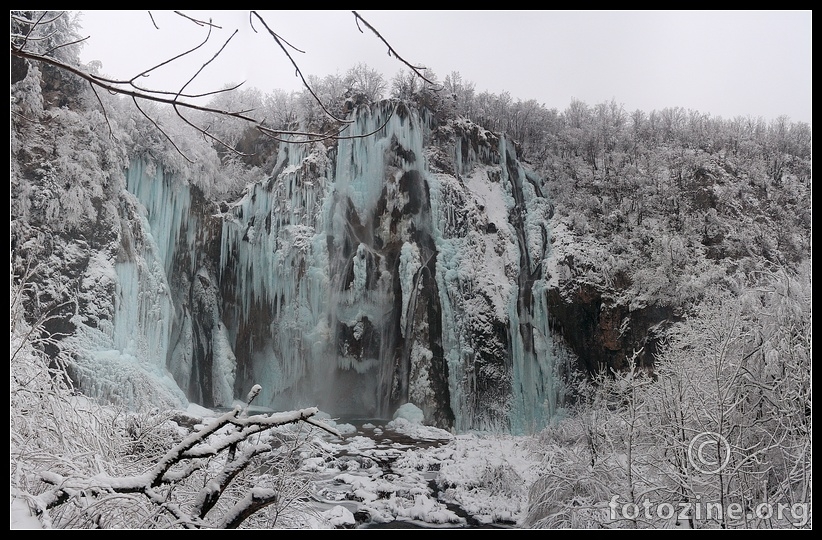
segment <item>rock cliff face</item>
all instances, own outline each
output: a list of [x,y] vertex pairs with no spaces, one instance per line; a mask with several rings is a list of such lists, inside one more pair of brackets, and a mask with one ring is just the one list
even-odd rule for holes
[[162,169],[136,159],[127,172],[126,215],[116,259],[108,269],[116,288],[112,327],[103,329],[108,344],[90,356],[89,365],[119,355],[154,367],[172,394],[210,406],[228,406],[256,383],[264,387],[258,403],[280,409],[312,404],[335,415],[386,417],[406,401],[418,405],[432,425],[458,429],[497,429],[524,432],[540,428],[555,411],[563,397],[558,370],[568,358],[551,334],[543,262],[550,254],[550,203],[542,192],[540,180],[518,163],[512,143],[465,120],[437,121],[394,101],[358,109],[349,135],[377,134],[325,143],[282,145],[273,173],[248,186],[243,196],[217,213],[198,191],[163,174]]
[[671,306],[648,306],[632,310],[623,303],[615,302],[610,296],[612,291],[606,291],[589,284],[577,284],[572,290],[563,292],[560,288],[551,287],[548,292],[549,311],[552,331],[561,336],[577,359],[577,368],[592,375],[604,369],[624,370],[628,360],[636,352],[638,365],[648,368],[653,366],[655,353],[657,353],[662,332],[676,318],[675,309]]

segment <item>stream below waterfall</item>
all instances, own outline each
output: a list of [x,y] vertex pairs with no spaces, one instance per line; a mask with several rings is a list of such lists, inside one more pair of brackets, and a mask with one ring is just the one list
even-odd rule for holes
[[336,427],[344,434],[342,439],[332,439],[325,448],[328,454],[321,462],[313,462],[316,472],[314,506],[323,515],[337,528],[511,528],[516,526],[515,521],[495,520],[473,514],[462,507],[453,495],[453,488],[447,493],[442,487],[440,472],[443,462],[454,462],[454,452],[448,448],[454,437],[445,431],[423,426],[414,426],[405,420],[341,419]]

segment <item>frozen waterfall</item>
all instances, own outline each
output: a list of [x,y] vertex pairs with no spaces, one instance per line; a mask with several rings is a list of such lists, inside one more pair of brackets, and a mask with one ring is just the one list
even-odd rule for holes
[[332,144],[282,144],[272,173],[253,184],[222,214],[214,235],[202,233],[214,210],[199,207],[189,187],[136,159],[127,173],[127,191],[137,215],[124,214],[120,253],[107,272],[116,289],[111,329],[97,329],[98,357],[127,355],[159,379],[172,395],[211,406],[227,405],[257,383],[263,387],[258,403],[282,410],[314,405],[334,415],[386,418],[407,401],[423,410],[427,422],[455,430],[490,429],[520,433],[538,430],[553,416],[562,398],[556,360],[564,354],[549,330],[544,259],[550,256],[549,202],[541,191],[540,181],[517,161],[512,142],[460,119],[441,124],[397,101],[359,108],[345,138]]

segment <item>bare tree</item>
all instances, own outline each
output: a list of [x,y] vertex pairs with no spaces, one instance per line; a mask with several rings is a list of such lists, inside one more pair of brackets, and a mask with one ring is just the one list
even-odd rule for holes
[[[72,25],[66,12],[52,11],[11,11],[10,16],[10,52],[12,60],[12,82],[15,78],[14,73],[22,70],[21,61],[30,61],[54,67],[71,74],[88,83],[95,94],[104,113],[105,108],[97,92],[101,90],[131,98],[139,111],[174,144],[172,139],[141,104],[150,102],[168,105],[189,126],[217,144],[240,154],[231,144],[215,135],[208,122],[191,116],[194,111],[216,118],[228,118],[245,124],[274,139],[292,142],[310,142],[330,139],[365,138],[374,133],[346,136],[345,132],[352,121],[334,114],[325,104],[301,70],[292,53],[304,52],[287,41],[271,28],[259,12],[251,10],[248,15],[249,25],[254,32],[262,31],[268,34],[276,46],[288,58],[305,88],[334,125],[332,129],[322,132],[300,131],[281,128],[280,123],[258,115],[254,110],[246,109],[235,110],[209,105],[199,105],[196,100],[237,90],[241,84],[198,94],[191,93],[187,90],[207,66],[213,62],[228,46],[238,31],[236,30],[219,46],[218,50],[199,67],[182,87],[174,90],[142,87],[141,80],[155,70],[174,64],[184,57],[203,50],[206,44],[213,39],[213,30],[222,28],[212,20],[206,21],[193,18],[179,11],[175,13],[203,29],[205,36],[201,41],[184,52],[169,58],[127,79],[113,79],[97,74],[87,66],[81,64],[75,55],[63,54],[86,40],[70,30]],[[381,34],[358,13],[352,11],[358,28],[363,33],[363,26],[376,35],[388,48],[389,53],[411,69],[412,73],[426,81],[422,67],[412,65],[401,57]],[[375,96],[382,92],[378,88],[368,88]]]

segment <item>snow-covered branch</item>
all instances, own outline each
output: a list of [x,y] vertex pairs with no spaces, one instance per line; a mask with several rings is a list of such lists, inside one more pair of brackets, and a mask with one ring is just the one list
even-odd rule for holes
[[[79,476],[65,475],[52,471],[43,471],[39,477],[44,483],[53,487],[29,499],[34,512],[42,516],[51,510],[75,500],[82,504],[110,496],[126,494],[143,494],[149,502],[171,515],[175,521],[189,528],[213,527],[236,528],[250,516],[278,500],[278,492],[271,487],[252,486],[247,493],[231,504],[221,517],[208,518],[209,514],[218,504],[238,475],[255,463],[256,458],[274,453],[281,444],[249,441],[252,436],[298,422],[306,422],[339,436],[338,431],[312,418],[319,410],[312,408],[243,418],[239,407],[215,419],[200,429],[192,432],[158,459],[153,467],[141,474],[130,476],[113,476],[101,473],[93,476]],[[170,489],[189,478],[196,472],[203,475],[202,486],[191,499],[173,502]],[[224,453],[227,458],[218,470],[213,469],[216,461],[202,462]]]

